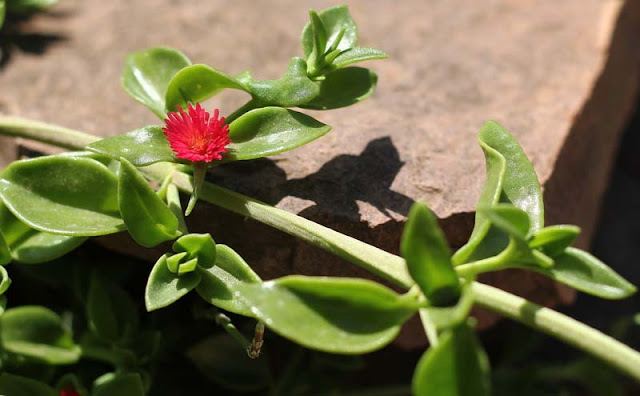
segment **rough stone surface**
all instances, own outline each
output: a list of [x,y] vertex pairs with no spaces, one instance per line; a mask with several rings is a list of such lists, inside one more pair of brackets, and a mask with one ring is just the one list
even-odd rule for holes
[[[513,133],[531,158],[545,189],[548,223],[576,223],[584,229],[580,245],[588,246],[621,128],[633,104],[639,84],[640,2],[632,0],[509,1],[505,0],[444,2],[418,0],[397,2],[347,1],[360,30],[361,44],[385,49],[390,58],[368,64],[380,76],[377,95],[354,107],[312,114],[335,129],[325,137],[304,147],[270,159],[221,167],[212,175],[217,182],[396,253],[407,208],[415,199],[428,203],[440,219],[454,247],[462,244],[472,228],[474,206],[484,178],[484,160],[474,137],[486,119],[496,119]],[[23,30],[44,36],[44,57],[27,53],[15,45],[9,47],[11,57],[0,73],[0,112],[31,117],[108,137],[159,120],[127,96],[118,86],[125,54],[154,45],[166,45],[182,49],[195,63],[205,63],[231,74],[250,68],[256,78],[276,78],[285,70],[289,57],[301,54],[299,34],[306,21],[308,8],[321,9],[337,3],[325,1],[220,1],[118,0],[64,0],[51,15],[39,16]],[[206,212],[201,208],[194,214],[192,229],[212,231],[215,239],[233,245],[268,278],[288,273],[364,275],[320,250],[256,223],[222,211]],[[487,276],[490,281],[548,304],[571,301],[573,294],[535,276],[515,272]],[[206,103],[228,113],[246,100],[242,93],[225,93]]]

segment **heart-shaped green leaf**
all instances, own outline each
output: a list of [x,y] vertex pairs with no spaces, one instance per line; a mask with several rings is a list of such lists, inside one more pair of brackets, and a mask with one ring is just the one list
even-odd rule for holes
[[[543,227],[544,213],[541,190],[533,167],[515,138],[496,122],[490,121],[484,125],[478,136],[478,141],[485,155],[487,175],[481,196],[477,207],[491,207],[499,203],[509,203],[526,212],[529,218],[529,232],[534,233]],[[468,243],[456,252],[453,257],[453,261],[456,265],[493,256],[504,250],[509,242],[509,238],[503,231],[497,230],[483,213],[477,211],[474,228]]]
[[354,47],[346,50],[340,53],[333,61],[333,65],[337,68],[342,68],[351,64],[370,60],[381,59],[385,59],[389,56],[382,51],[377,49],[364,47]]
[[52,311],[46,308],[38,306],[23,306],[7,310],[0,318],[0,339],[4,350],[22,355],[53,365],[75,363],[80,357],[80,348],[74,343],[70,333],[64,326],[60,317]]
[[197,286],[201,279],[200,274],[196,271],[181,275],[175,274],[168,269],[166,260],[169,255],[165,254],[157,261],[152,270],[147,281],[145,292],[145,304],[148,312],[165,307],[173,303]]
[[580,233],[580,228],[572,225],[556,225],[554,226],[549,226],[539,230],[533,235],[529,241],[529,246],[532,248],[538,248],[551,257],[555,257],[561,254],[573,243]]
[[183,68],[171,78],[166,93],[166,111],[177,111],[177,106],[181,106],[182,109],[186,109],[189,102],[195,103],[204,101],[226,88],[248,91],[244,85],[237,80],[223,73],[208,66],[199,64],[188,66]]
[[0,228],[11,251],[11,258],[22,263],[34,264],[47,262],[62,256],[73,250],[82,244],[88,238],[84,237],[75,237],[52,234],[34,230],[19,220],[0,201]]
[[197,272],[202,276],[202,280],[196,289],[199,295],[206,301],[211,304],[227,311],[246,316],[253,316],[249,307],[244,302],[233,295],[233,291],[235,286],[243,282],[248,283],[262,283],[261,279],[242,258],[232,249],[225,245],[216,245],[216,265],[208,269],[201,269]]
[[216,245],[210,234],[200,234],[192,233],[180,237],[173,245],[173,250],[177,253],[186,252],[188,255],[185,261],[196,259],[199,267],[206,268],[210,268],[214,266],[216,262]]
[[165,98],[170,81],[177,72],[192,64],[185,55],[174,49],[159,47],[155,47],[127,55],[126,64],[121,81],[123,89],[131,96],[154,112],[160,119],[165,117]]
[[94,396],[145,396],[144,386],[140,374],[134,373],[108,373],[103,375],[94,381],[94,386],[91,395]]
[[305,61],[300,58],[293,58],[290,62],[288,69],[281,79],[274,80],[254,81],[249,84],[250,91],[254,99],[261,107],[268,106],[295,107],[307,103],[317,96],[320,92],[318,85],[307,77],[307,66]]
[[226,333],[219,333],[208,338],[187,350],[186,354],[203,375],[228,389],[242,392],[257,391],[265,388],[272,382],[267,358],[250,359],[243,347]]
[[243,283],[236,285],[234,295],[242,300],[250,307],[253,314],[275,332],[305,347],[333,353],[357,354],[369,352],[380,348],[392,341],[398,333],[402,324],[418,310],[418,302],[411,297],[398,295],[389,289],[374,282],[360,279],[289,276],[260,284]]
[[59,396],[58,392],[46,384],[32,379],[6,373],[0,374],[0,394],[10,396]]
[[612,269],[592,255],[579,249],[568,247],[564,252],[554,258],[555,264],[550,268],[542,268],[535,266],[526,266],[524,267],[540,273],[583,292],[607,299],[619,299],[627,297],[636,292],[636,287],[627,281]]
[[163,202],[136,168],[122,157],[118,181],[118,203],[121,215],[130,234],[137,243],[145,247],[153,247],[165,241],[173,239],[180,235],[178,228],[178,220],[168,206]]
[[133,303],[127,294],[121,288],[98,272],[94,272],[91,277],[86,305],[87,315],[89,326],[93,333],[103,340],[111,342],[117,342],[125,338],[137,325],[137,317]]
[[[328,49],[333,46],[341,31],[344,31],[340,40],[335,48],[342,51],[355,47],[358,39],[358,33],[356,24],[351,17],[347,6],[342,5],[326,9],[318,13],[325,31],[325,47],[323,53]],[[314,33],[311,21],[303,28],[302,37],[302,45],[305,56],[309,57],[314,47]]]
[[460,295],[460,285],[458,276],[451,263],[451,252],[443,233],[438,224],[435,216],[426,205],[418,202],[412,206],[403,232],[401,244],[401,252],[406,261],[407,267],[411,276],[421,288],[431,305],[438,306],[450,306],[456,302]]
[[464,324],[442,334],[437,345],[430,347],[420,360],[414,373],[413,382],[413,391],[415,395],[444,396],[490,396],[489,376],[489,364],[485,353],[480,346],[472,329],[468,325]]
[[318,83],[320,90],[318,95],[310,101],[300,105],[300,107],[309,109],[324,110],[339,108],[348,106],[359,102],[369,97],[375,90],[377,82],[377,75],[368,69],[357,67],[347,67],[349,68],[338,69],[326,74],[324,80]]
[[229,127],[231,143],[228,147],[229,152],[224,155],[225,160],[245,160],[263,157],[291,150],[316,139],[330,131],[331,127],[301,113],[278,107],[266,107],[247,112],[231,123]]
[[65,156],[50,156],[14,162],[0,174],[0,196],[9,210],[19,219],[36,230],[57,234],[73,236],[92,236],[109,234],[122,231],[125,227],[117,207],[117,178],[108,168],[99,162],[89,158]]
[[124,158],[137,167],[150,165],[161,161],[170,162],[175,162],[175,154],[172,150],[164,133],[161,126],[148,126],[108,138],[100,140],[86,147],[86,149],[96,153],[105,155],[116,160]]

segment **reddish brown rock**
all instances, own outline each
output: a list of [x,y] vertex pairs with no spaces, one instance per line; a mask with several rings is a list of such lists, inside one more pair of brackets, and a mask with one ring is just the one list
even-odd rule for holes
[[[588,246],[621,130],[637,95],[640,52],[640,2],[632,0],[511,1],[507,0],[446,2],[438,1],[361,1],[347,2],[360,28],[361,45],[383,48],[391,58],[368,65],[379,74],[378,94],[357,106],[314,115],[335,128],[326,137],[304,147],[266,160],[221,167],[213,176],[213,180],[396,253],[410,202],[423,199],[437,213],[453,245],[461,246],[473,225],[473,212],[484,176],[484,162],[474,137],[485,120],[494,118],[514,133],[531,159],[545,188],[548,223],[576,223],[584,229],[580,245]],[[10,61],[0,72],[0,108],[3,112],[30,117],[106,136],[159,122],[147,109],[133,101],[118,87],[125,54],[157,44],[180,48],[196,63],[205,63],[232,74],[250,68],[256,78],[275,78],[285,70],[289,57],[301,54],[299,36],[310,6],[322,10],[330,1],[228,2],[85,0],[62,2],[51,15],[40,16],[23,29],[53,38],[41,57],[14,48]],[[267,278],[290,273],[364,275],[324,252],[264,226],[221,211],[207,212],[201,206],[193,217],[193,230],[211,231],[217,240],[233,245]],[[572,295],[538,279],[507,274],[489,276],[514,291],[548,303],[571,300]],[[208,101],[228,113],[246,99],[235,91]]]

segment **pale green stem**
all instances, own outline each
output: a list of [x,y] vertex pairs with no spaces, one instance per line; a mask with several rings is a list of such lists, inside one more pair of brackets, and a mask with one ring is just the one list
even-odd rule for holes
[[[368,270],[397,285],[407,288],[411,287],[413,283],[407,272],[403,259],[377,248],[288,212],[273,207],[242,195],[205,182],[202,190],[201,199],[239,214],[267,224],[324,249]],[[619,370],[640,381],[640,353],[612,338],[582,323],[555,311],[532,303],[524,299],[490,286],[475,282],[472,286],[476,301],[479,305],[560,339],[607,362]],[[23,137],[71,149],[81,149],[98,138],[79,132],[32,121],[0,116],[0,134]],[[141,169],[158,181],[162,181],[175,167],[165,164]],[[175,173],[174,182],[183,192],[192,193],[191,178],[181,173]]]

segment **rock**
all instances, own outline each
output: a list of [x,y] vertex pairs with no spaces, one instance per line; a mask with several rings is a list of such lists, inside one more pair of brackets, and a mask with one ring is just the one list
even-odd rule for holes
[[[349,1],[350,9],[360,29],[361,45],[382,48],[390,58],[367,65],[379,74],[379,89],[373,97],[350,108],[312,114],[335,129],[325,137],[297,150],[265,160],[221,166],[212,175],[212,180],[396,253],[406,213],[414,199],[426,202],[437,213],[453,246],[461,246],[472,229],[474,207],[484,179],[484,160],[474,137],[485,120],[496,119],[515,135],[534,164],[545,191],[548,224],[573,223],[584,229],[579,244],[588,247],[622,127],[632,108],[638,89],[640,54],[640,2],[610,0],[522,1],[494,0],[487,2],[464,0],[455,4],[433,0],[393,2]],[[307,3],[289,0],[276,2],[195,2],[162,0],[64,1],[49,14],[40,16],[22,29],[44,37],[43,56],[35,56],[12,45],[9,60],[0,73],[0,110],[106,136],[159,122],[147,109],[130,99],[118,86],[126,53],[157,45],[168,45],[184,51],[195,63],[205,63],[233,75],[249,68],[256,78],[276,78],[285,70],[289,57],[302,54],[298,36],[307,19]],[[192,230],[211,231],[215,239],[233,246],[267,278],[294,272],[315,275],[368,275],[316,248],[259,224],[219,210],[211,211],[200,206],[192,217]],[[545,303],[570,302],[574,294],[545,280],[517,272],[487,275],[491,282]],[[243,94],[229,92],[207,101],[208,108],[220,107],[225,114],[244,102]],[[314,1],[313,8],[322,9],[331,2]]]

